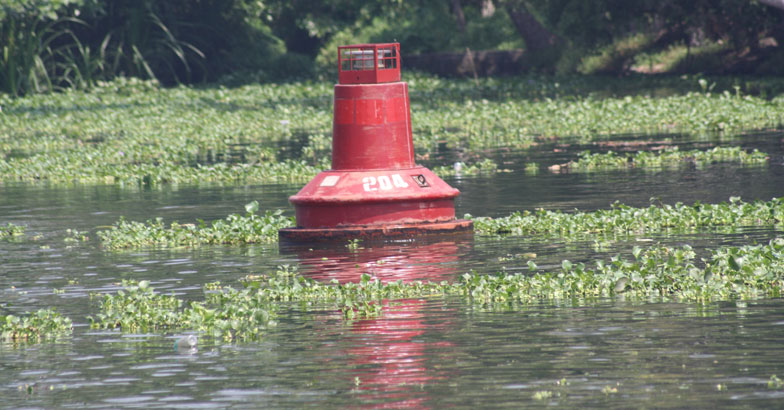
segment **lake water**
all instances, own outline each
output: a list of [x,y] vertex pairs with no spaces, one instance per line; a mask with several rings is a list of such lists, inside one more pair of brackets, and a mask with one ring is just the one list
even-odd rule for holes
[[[0,184],[0,225],[9,222],[27,226],[26,240],[0,243],[0,311],[18,313],[51,306],[75,321],[73,336],[57,342],[18,346],[0,343],[0,394],[5,408],[300,408],[304,407],[361,408],[593,407],[598,408],[780,408],[784,389],[767,386],[773,374],[784,378],[784,301],[780,299],[708,304],[633,303],[618,299],[568,303],[540,303],[505,311],[483,310],[460,299],[427,298],[390,302],[381,318],[348,322],[337,311],[307,311],[295,306],[283,306],[278,325],[265,332],[261,342],[215,343],[203,338],[195,352],[176,352],[172,343],[183,334],[133,334],[89,329],[87,316],[99,312],[99,294],[115,292],[121,279],[150,280],[158,291],[198,298],[204,283],[218,280],[235,285],[245,275],[268,272],[283,264],[295,265],[303,274],[319,279],[354,280],[365,271],[385,280],[451,280],[471,270],[489,274],[501,271],[525,272],[527,259],[515,255],[536,253],[535,263],[545,270],[556,269],[563,259],[588,262],[628,251],[651,240],[669,244],[689,244],[699,249],[767,241],[784,233],[776,228],[700,231],[687,234],[621,238],[598,247],[592,239],[567,243],[541,238],[492,238],[472,237],[370,244],[351,251],[342,244],[303,248],[265,245],[168,250],[103,251],[94,234],[122,217],[135,221],[160,216],[167,221],[193,222],[197,217],[211,221],[242,210],[245,203],[258,199],[262,209],[292,209],[286,199],[300,189],[300,184],[230,187],[168,187],[152,190],[123,189],[112,186],[56,188]],[[486,153],[513,173],[446,179],[463,193],[457,202],[457,215],[504,216],[513,211],[540,208],[569,210],[606,208],[616,201],[639,207],[654,203],[726,202],[730,196],[766,200],[784,195],[784,133],[759,131],[722,141],[667,137],[615,136],[600,143],[634,150],[662,143],[688,148],[719,144],[757,148],[771,154],[770,164],[758,168],[716,163],[703,169],[636,170],[574,174],[548,173],[547,166],[565,162],[582,149],[603,150],[603,145],[567,146],[554,141],[526,150],[496,150]],[[75,245],[64,242],[67,228],[87,231],[92,241]],[[454,162],[460,154],[446,151],[426,166]],[[539,162],[541,170],[536,176],[522,172],[524,162]]]

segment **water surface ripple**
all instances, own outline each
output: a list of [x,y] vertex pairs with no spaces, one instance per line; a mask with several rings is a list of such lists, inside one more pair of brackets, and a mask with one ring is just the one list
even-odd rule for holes
[[[212,221],[243,210],[243,204],[258,199],[262,209],[291,208],[286,201],[300,186],[177,187],[149,190],[101,186],[50,187],[0,184],[0,224],[11,222],[28,228],[24,240],[0,241],[0,314],[21,313],[51,306],[74,320],[74,335],[54,342],[18,346],[0,342],[0,393],[3,408],[453,408],[552,406],[590,408],[774,408],[784,399],[784,388],[769,382],[774,374],[784,379],[784,299],[710,303],[703,305],[667,302],[631,303],[621,297],[591,301],[549,302],[486,309],[459,298],[418,298],[386,302],[378,319],[346,321],[338,311],[323,308],[307,309],[295,304],[281,306],[278,326],[265,330],[260,342],[230,344],[201,335],[196,350],[177,351],[173,343],[186,333],[132,334],[90,329],[88,316],[97,314],[101,295],[118,291],[122,279],[149,280],[159,291],[188,299],[201,299],[203,283],[217,281],[236,286],[241,277],[270,271],[283,264],[293,265],[303,274],[319,280],[354,281],[364,272],[384,280],[454,280],[470,270],[488,274],[502,271],[527,274],[529,258],[544,270],[557,270],[564,259],[589,263],[656,243],[693,246],[698,253],[720,246],[762,243],[784,234],[781,227],[724,228],[601,239],[587,237],[574,241],[537,237],[466,237],[440,241],[401,241],[350,249],[341,243],[308,247],[281,247],[277,245],[211,246],[189,249],[148,249],[107,253],[96,243],[95,232],[120,218],[143,220],[160,215],[166,221],[194,222],[198,218]],[[636,207],[656,203],[727,201],[730,196],[765,200],[784,195],[784,134],[764,131],[733,138],[730,143],[771,153],[770,164],[758,168],[713,163],[704,169],[638,170],[572,174],[549,173],[547,166],[565,162],[581,149],[602,150],[600,143],[565,147],[553,142],[522,151],[501,149],[486,153],[514,172],[488,176],[456,176],[447,180],[462,191],[457,212],[502,217],[513,211],[534,209],[589,210],[607,207],[616,200]],[[685,149],[717,142],[670,135],[671,143]],[[67,228],[83,231],[92,239],[86,243],[65,242]],[[458,152],[445,152],[438,160],[445,164],[459,159]],[[540,174],[523,173],[526,162],[538,162]],[[651,137],[625,136],[614,138],[637,140]]]

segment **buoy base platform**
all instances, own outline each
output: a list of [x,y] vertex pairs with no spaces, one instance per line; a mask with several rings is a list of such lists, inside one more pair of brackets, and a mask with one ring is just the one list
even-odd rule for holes
[[284,242],[317,242],[359,239],[368,239],[372,240],[383,239],[401,239],[437,235],[449,235],[462,234],[473,231],[473,221],[467,220],[449,220],[451,221],[401,224],[368,225],[360,226],[356,225],[341,227],[317,228],[287,228],[279,230],[279,241]]

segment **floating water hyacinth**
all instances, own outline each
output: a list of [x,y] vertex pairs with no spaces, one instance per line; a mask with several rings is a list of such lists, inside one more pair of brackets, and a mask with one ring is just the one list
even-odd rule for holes
[[546,235],[569,239],[584,238],[588,235],[623,235],[680,230],[681,231],[703,227],[711,227],[770,226],[784,224],[784,200],[777,198],[767,201],[744,202],[739,197],[731,197],[730,201],[717,204],[706,204],[699,202],[689,205],[678,203],[671,205],[652,205],[646,208],[637,208],[615,203],[611,209],[588,212],[577,211],[570,213],[540,209],[533,211],[516,212],[506,217],[497,218],[465,216],[473,219],[475,232],[481,235]]
[[457,176],[468,175],[491,174],[504,170],[500,170],[497,163],[491,159],[485,159],[479,162],[470,164],[466,164],[462,162],[456,162],[451,166],[438,166],[433,168],[433,172],[440,176]]
[[[206,297],[204,302],[186,302],[173,296],[157,293],[148,281],[123,281],[123,288],[114,295],[105,295],[101,305],[101,311],[94,317],[90,317],[91,326],[95,328],[120,329],[125,332],[142,332],[184,330],[196,331],[227,340],[254,340],[260,338],[263,330],[274,325],[275,306],[260,300],[252,300],[249,293],[241,294],[231,288],[221,289],[213,284],[205,286]],[[197,340],[195,336],[176,339],[174,347],[178,349],[184,348]]]
[[[781,297],[784,292],[784,238],[777,238],[764,245],[718,248],[699,261],[691,246],[674,247],[656,246],[633,249],[633,260],[617,257],[596,261],[593,267],[564,260],[559,271],[540,272],[534,262],[529,262],[532,274],[496,274],[466,273],[456,282],[383,282],[366,274],[356,283],[321,282],[301,276],[293,269],[285,266],[268,275],[252,275],[243,280],[243,289],[235,289],[216,282],[204,286],[206,300],[186,302],[173,297],[154,293],[149,284],[127,281],[118,295],[106,295],[93,326],[101,328],[119,328],[127,332],[177,329],[199,332],[228,340],[256,340],[261,338],[263,330],[274,325],[278,307],[287,304],[310,310],[333,309],[342,313],[347,320],[358,320],[383,316],[383,306],[388,301],[410,298],[461,296],[468,304],[495,310],[511,310],[530,303],[596,300],[610,298],[621,298],[631,301],[679,301],[689,303],[706,303],[722,300],[752,299]],[[186,335],[175,342],[176,349],[194,345]]]
[[0,240],[5,239],[11,239],[18,238],[24,236],[25,231],[25,227],[17,225],[11,223],[7,223],[6,226],[0,226]]
[[258,210],[258,202],[254,201],[246,205],[246,215],[232,214],[222,220],[217,220],[208,225],[203,221],[199,221],[199,225],[191,224],[181,224],[174,222],[167,227],[160,218],[149,220],[145,223],[126,221],[122,218],[108,230],[99,231],[98,235],[106,249],[117,249],[141,247],[169,247],[196,246],[208,244],[229,244],[272,243],[278,241],[278,229],[294,226],[293,218],[282,215],[282,211],[265,211],[264,215],[255,214]]
[[585,151],[578,154],[578,160],[563,164],[555,165],[550,167],[551,171],[578,171],[582,172],[600,170],[639,168],[657,168],[690,165],[701,167],[711,163],[728,162],[733,162],[745,165],[754,164],[758,165],[768,163],[769,155],[756,149],[746,151],[739,147],[716,147],[706,150],[694,150],[680,151],[677,146],[660,151],[642,151],[635,153],[627,153],[621,154],[611,151],[604,153],[593,153]]
[[72,332],[72,323],[70,318],[64,317],[52,309],[42,309],[35,312],[21,316],[13,315],[0,316],[0,341],[19,343],[34,343],[46,340],[51,340],[70,335]]
[[[169,184],[238,184],[307,180],[330,165],[328,137],[332,124],[332,82],[255,85],[230,89],[214,88],[141,88],[129,94],[118,80],[92,92],[73,91],[17,98],[0,96],[3,113],[0,120],[0,180],[61,185],[84,184],[113,184],[131,189]],[[495,147],[529,147],[542,138],[556,137],[562,141],[589,141],[600,135],[627,133],[678,133],[697,134],[777,127],[784,121],[784,97],[768,99],[743,94],[744,90],[781,89],[782,79],[722,78],[714,93],[698,92],[693,80],[614,79],[585,77],[559,79],[560,88],[552,88],[553,80],[527,77],[481,80],[480,88],[465,81],[418,76],[410,80],[414,145],[425,154],[437,152],[439,146],[458,147],[472,153]],[[658,86],[684,90],[683,94],[657,98],[645,95]],[[283,150],[279,147],[297,145],[305,141],[300,151]],[[738,93],[730,92],[736,84],[743,84]],[[615,90],[634,95],[614,96]],[[600,91],[606,98],[591,96]]]
[[[616,203],[610,209],[587,212],[576,211],[571,213],[543,210],[516,212],[506,217],[497,218],[464,216],[473,220],[475,233],[482,235],[546,235],[569,239],[583,238],[587,235],[623,235],[670,231],[683,231],[703,227],[773,226],[784,223],[784,200],[777,198],[767,201],[745,202],[734,196],[730,201],[717,204],[704,204],[699,202],[689,205],[678,203],[671,205],[652,205],[646,208],[638,208]],[[126,221],[122,218],[108,230],[99,231],[98,235],[104,248],[112,250],[145,247],[174,247],[222,244],[272,243],[278,241],[277,230],[295,225],[292,217],[283,216],[281,210],[267,211],[262,215],[256,214],[259,204],[250,203],[245,215],[232,214],[223,220],[214,221],[209,226],[201,220],[199,224],[182,224],[174,222],[167,227],[160,218],[143,223]]]

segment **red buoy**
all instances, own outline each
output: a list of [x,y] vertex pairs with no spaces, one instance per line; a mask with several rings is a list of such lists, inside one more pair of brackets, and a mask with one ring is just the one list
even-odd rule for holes
[[412,237],[424,234],[464,232],[472,229],[472,221],[455,219],[454,199],[460,194],[428,169],[415,164],[407,83],[401,81],[399,43],[353,45],[338,47],[339,82],[334,89],[332,169],[320,173],[289,200],[295,207],[297,227],[279,230],[280,240],[301,241],[312,241],[348,238]]

